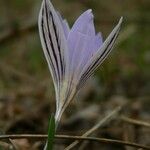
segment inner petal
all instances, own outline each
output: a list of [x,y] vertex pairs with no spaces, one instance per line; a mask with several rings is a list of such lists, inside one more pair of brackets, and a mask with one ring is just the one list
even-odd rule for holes
[[[70,32],[69,33],[68,38],[67,40],[69,49],[68,53],[69,57],[69,61],[72,63],[70,64],[77,63],[79,62],[75,62],[73,61],[77,60],[77,55],[78,57],[81,53],[81,51],[85,51],[85,47],[87,46],[83,46],[85,43],[86,42],[85,37],[90,36],[96,37],[95,36],[95,30],[93,20],[93,15],[91,11],[92,10],[88,10],[82,14],[77,20],[73,26]],[[75,65],[70,65],[73,66]],[[72,69],[74,69],[73,67]]]

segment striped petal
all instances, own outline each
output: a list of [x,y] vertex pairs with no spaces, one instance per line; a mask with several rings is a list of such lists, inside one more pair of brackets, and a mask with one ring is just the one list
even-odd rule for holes
[[83,69],[81,73],[81,76],[78,88],[80,88],[84,85],[86,81],[94,72],[101,64],[107,57],[111,51],[118,36],[121,26],[123,18],[121,16],[121,20],[120,18],[119,22],[107,38],[103,44],[97,52],[95,52],[95,53],[87,63],[85,67]]
[[58,108],[60,104],[61,103],[59,98],[60,96],[60,91],[62,87],[62,81],[64,80],[67,68],[66,69],[67,58],[68,60],[66,52],[68,48],[64,31],[64,27],[61,20],[50,1],[48,0],[44,0],[42,3],[42,4],[39,16],[39,20],[38,25],[39,23],[39,29],[40,37],[42,45],[47,62],[54,82],[55,92],[56,90],[57,108]]

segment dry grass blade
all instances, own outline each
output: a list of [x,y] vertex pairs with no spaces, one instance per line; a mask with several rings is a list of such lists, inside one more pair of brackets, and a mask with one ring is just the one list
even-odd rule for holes
[[132,124],[146,127],[150,128],[150,123],[139,120],[134,119],[126,117],[127,116],[121,116],[121,120],[128,123]]
[[[84,137],[86,137],[93,133],[95,131],[103,125],[107,123],[109,121],[113,119],[118,113],[121,109],[123,107],[118,107],[114,110],[101,120],[95,125],[85,133],[81,136]],[[77,139],[76,141],[75,141],[69,145],[69,146],[65,148],[65,150],[69,150],[76,146],[79,142]]]
[[12,145],[14,150],[19,150],[19,149],[15,142],[11,139],[9,139],[9,140]]

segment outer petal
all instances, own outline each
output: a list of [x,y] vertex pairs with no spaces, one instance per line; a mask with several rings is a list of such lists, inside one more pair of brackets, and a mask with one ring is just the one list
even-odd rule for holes
[[103,44],[97,52],[95,52],[95,53],[92,58],[91,58],[83,69],[80,75],[79,76],[81,75],[80,81],[78,87],[79,88],[81,88],[85,83],[85,82],[93,73],[106,58],[111,51],[118,36],[121,26],[123,18],[121,16],[121,20],[120,18],[119,22],[107,38]]
[[40,37],[42,45],[47,62],[54,82],[55,92],[56,90],[57,109],[58,109],[60,104],[61,104],[60,96],[60,92],[62,88],[62,83],[65,77],[67,65],[67,60],[68,60],[66,52],[68,48],[67,45],[66,39],[61,21],[58,15],[53,6],[49,0],[43,0],[39,16],[39,21],[38,21]]

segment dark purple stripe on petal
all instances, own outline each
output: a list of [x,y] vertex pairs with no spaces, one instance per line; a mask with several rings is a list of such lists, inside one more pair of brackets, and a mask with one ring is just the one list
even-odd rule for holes
[[49,57],[50,62],[54,75],[54,77],[53,75],[55,82],[56,80],[57,75],[56,77],[56,71],[51,57],[48,47],[47,41],[45,35],[44,29],[44,25],[43,14],[44,10],[42,10],[42,17],[41,24],[42,34],[45,45],[47,53]]
[[61,55],[61,51],[59,42],[58,38],[59,40],[56,27],[52,13],[50,11],[50,14],[52,18],[53,29],[54,29],[56,41],[57,41],[57,45],[58,49],[60,62],[61,68],[62,77],[64,74],[64,68],[62,59]]
[[50,41],[53,54],[56,64],[57,68],[56,68],[58,71],[58,77],[59,79],[57,80],[60,80],[60,74],[58,64],[57,56],[55,52],[54,45],[53,40],[52,42],[52,37],[49,26],[49,21],[48,23],[49,18],[47,17],[49,17],[46,3],[45,4],[45,9],[46,13],[45,11],[46,15],[46,20],[48,32],[49,37]]

